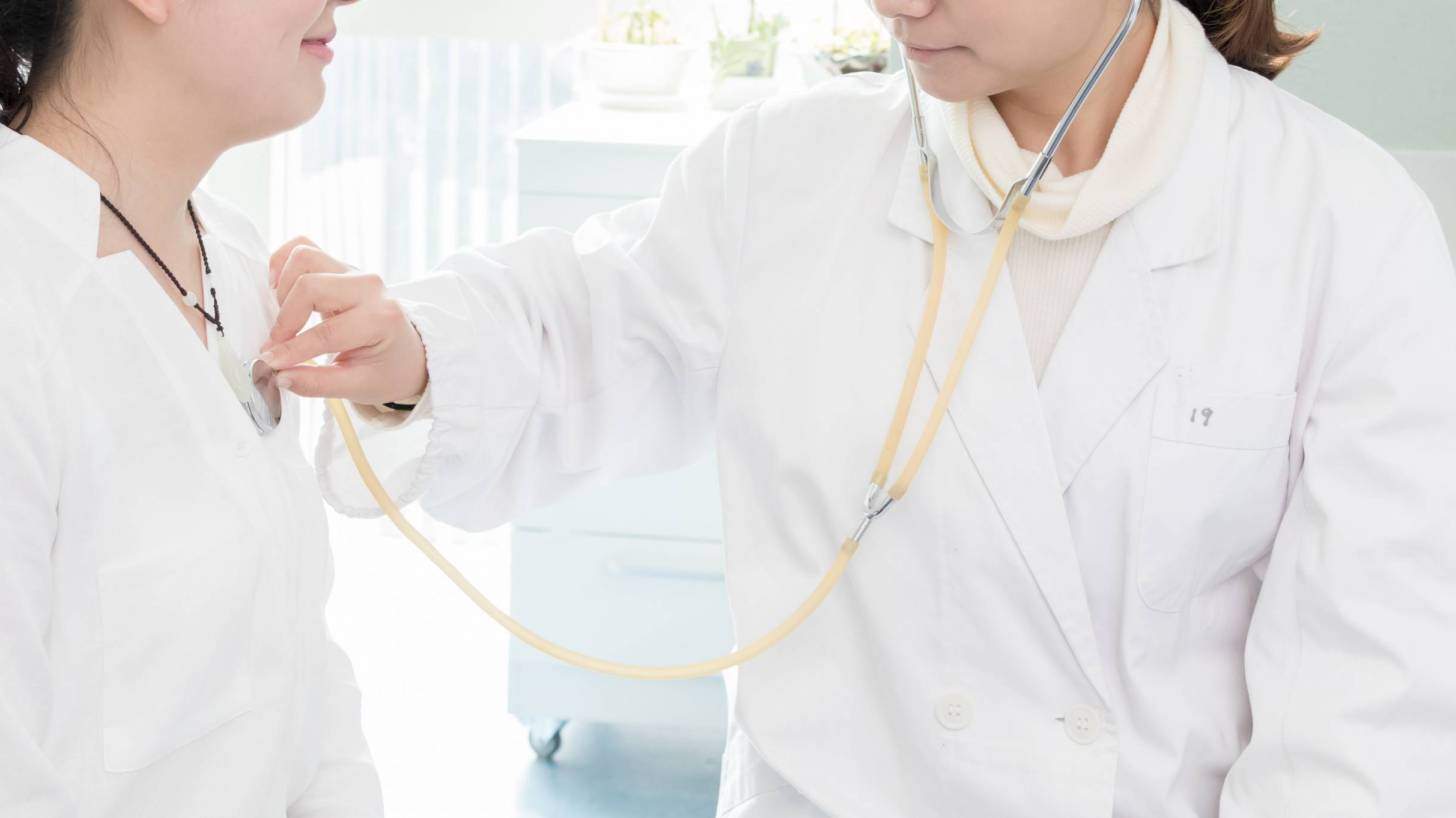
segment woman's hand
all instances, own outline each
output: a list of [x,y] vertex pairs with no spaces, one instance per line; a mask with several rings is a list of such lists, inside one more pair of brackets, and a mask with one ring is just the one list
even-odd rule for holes
[[[307,238],[297,238],[281,247],[270,260],[270,276],[282,309],[259,358],[279,372],[279,385],[301,396],[342,398],[368,404],[405,401],[423,392],[428,379],[423,341],[396,300],[388,299],[382,278],[361,272],[327,255]],[[337,355],[328,366],[302,366],[312,358],[332,353]],[[315,311],[324,318],[321,323],[299,334]]]

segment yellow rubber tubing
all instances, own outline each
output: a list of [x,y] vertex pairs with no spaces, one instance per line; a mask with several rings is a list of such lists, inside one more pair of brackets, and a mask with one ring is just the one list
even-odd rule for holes
[[[339,428],[354,465],[375,502],[401,532],[483,612],[524,643],[562,662],[595,672],[623,678],[664,681],[691,679],[713,675],[756,658],[795,631],[819,608],[839,582],[860,545],[853,537],[845,539],[835,560],[808,598],[783,622],[753,643],[730,654],[698,663],[670,666],[641,666],[610,661],[571,650],[537,634],[492,603],[435,546],[406,519],[382,485],[365,454],[348,410],[339,399],[326,399],[326,404]],[[911,459],[889,494],[897,500],[902,499],[914,479],[943,418],[963,367],[969,357],[1027,201],[1024,197],[1017,201],[1002,229],[986,275],[947,378]],[[932,220],[935,226],[932,284],[910,368],[874,481],[881,486],[902,435],[917,377],[924,363],[939,304],[946,263],[948,234],[931,208]]]
[[370,493],[380,508],[406,537],[487,615],[524,643],[565,663],[603,674],[625,678],[663,681],[689,679],[713,675],[752,659],[781,641],[800,626],[820,606],[840,580],[859,546],[852,538],[845,541],[832,565],[813,592],[784,622],[753,643],[735,652],[704,662],[673,666],[643,666],[624,664],[586,655],[555,643],[530,630],[494,604],[481,592],[422,534],[405,518],[383,487],[364,453],[352,420],[342,402],[337,399],[328,399],[326,403],[339,428],[352,459]]

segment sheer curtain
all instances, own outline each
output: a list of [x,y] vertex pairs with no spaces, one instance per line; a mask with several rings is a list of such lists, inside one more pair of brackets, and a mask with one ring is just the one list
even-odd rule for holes
[[[512,136],[524,124],[571,100],[574,65],[569,46],[425,37],[349,37],[338,40],[336,61],[327,74],[330,90],[323,111],[305,127],[269,141],[257,172],[266,172],[267,232],[274,242],[305,234],[334,256],[395,283],[425,272],[458,247],[507,239],[515,234],[516,166]],[[333,526],[352,540],[399,537],[388,523],[361,524],[334,517]],[[414,512],[415,524],[441,544],[469,542],[469,537]],[[310,404],[299,434],[305,451],[312,453],[323,418],[323,409]]]
[[270,149],[270,235],[278,237],[307,234],[333,254],[393,281],[424,271],[460,245],[507,239],[515,233],[515,158],[510,136],[521,126],[571,99],[572,65],[569,47],[435,38],[349,38],[339,43],[337,60],[329,73],[329,98],[319,116],[307,126],[275,141]]
[[[515,230],[515,160],[511,137],[518,128],[571,99],[573,60],[565,46],[456,39],[403,32],[398,36],[345,36],[336,42],[337,58],[327,73],[329,98],[315,121],[246,155],[220,180],[223,192],[247,195],[273,242],[304,233],[344,260],[396,282],[423,273],[459,246],[511,238]],[[385,520],[353,520],[329,513],[336,579],[328,609],[330,631],[351,657],[364,697],[364,724],[383,782],[387,815],[515,815],[515,788],[533,756],[506,706],[507,637],[475,611]],[[405,514],[495,601],[510,606],[508,533],[470,534],[456,531],[411,508]],[[300,437],[305,452],[311,454],[325,410],[319,401],[307,401]]]

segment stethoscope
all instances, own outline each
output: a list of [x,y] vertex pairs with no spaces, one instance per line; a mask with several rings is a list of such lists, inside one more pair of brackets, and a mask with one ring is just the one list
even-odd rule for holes
[[980,229],[968,229],[960,226],[951,216],[944,203],[938,172],[938,159],[930,147],[921,104],[918,84],[907,63],[905,74],[909,86],[913,128],[922,171],[929,175],[934,214],[954,233],[963,236],[980,235],[998,230],[1009,217],[1013,204],[1019,198],[1029,199],[1051,166],[1054,158],[1071,127],[1134,27],[1143,0],[1131,0],[1122,24],[1067,108],[1026,177],[1014,184],[1000,207]]
[[[932,274],[912,357],[902,384],[897,407],[852,533],[844,540],[834,561],[807,599],[776,627],[745,647],[711,660],[676,666],[641,666],[624,664],[582,654],[550,641],[525,627],[491,602],[405,518],[379,480],[367,458],[347,409],[338,398],[325,401],[358,471],[375,502],[401,532],[488,616],[523,642],[560,661],[592,671],[626,678],[660,680],[690,679],[715,674],[753,659],[787,637],[815,612],[839,582],[873,523],[906,496],[943,420],[975,341],[1027,204],[1080,111],[1133,28],[1143,0],[1131,0],[1123,23],[1062,117],[1026,178],[1012,187],[1002,204],[979,230],[964,229],[950,215],[943,201],[936,155],[930,146],[919,99],[920,90],[910,67],[906,66],[915,142],[919,157],[921,182],[933,228]],[[966,236],[996,232],[998,238],[976,301],[962,333],[952,365],[926,423],[909,458],[895,482],[888,483],[931,342],[943,292],[949,233]],[[252,377],[252,394],[243,402],[262,432],[271,431],[281,420],[276,382],[264,363],[254,361],[244,365]]]

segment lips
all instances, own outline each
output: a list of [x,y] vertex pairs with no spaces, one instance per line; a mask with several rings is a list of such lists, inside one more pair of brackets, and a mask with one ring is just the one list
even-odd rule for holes
[[337,36],[337,30],[332,30],[321,35],[304,37],[303,45],[314,45],[327,47]]
[[322,35],[304,39],[301,44],[302,51],[320,59],[327,63],[332,61],[334,54],[329,45],[336,36],[337,31],[331,31]]
[[953,46],[949,47],[940,47],[921,44],[909,41],[902,41],[903,45],[909,48],[924,52],[935,52],[952,50]]

